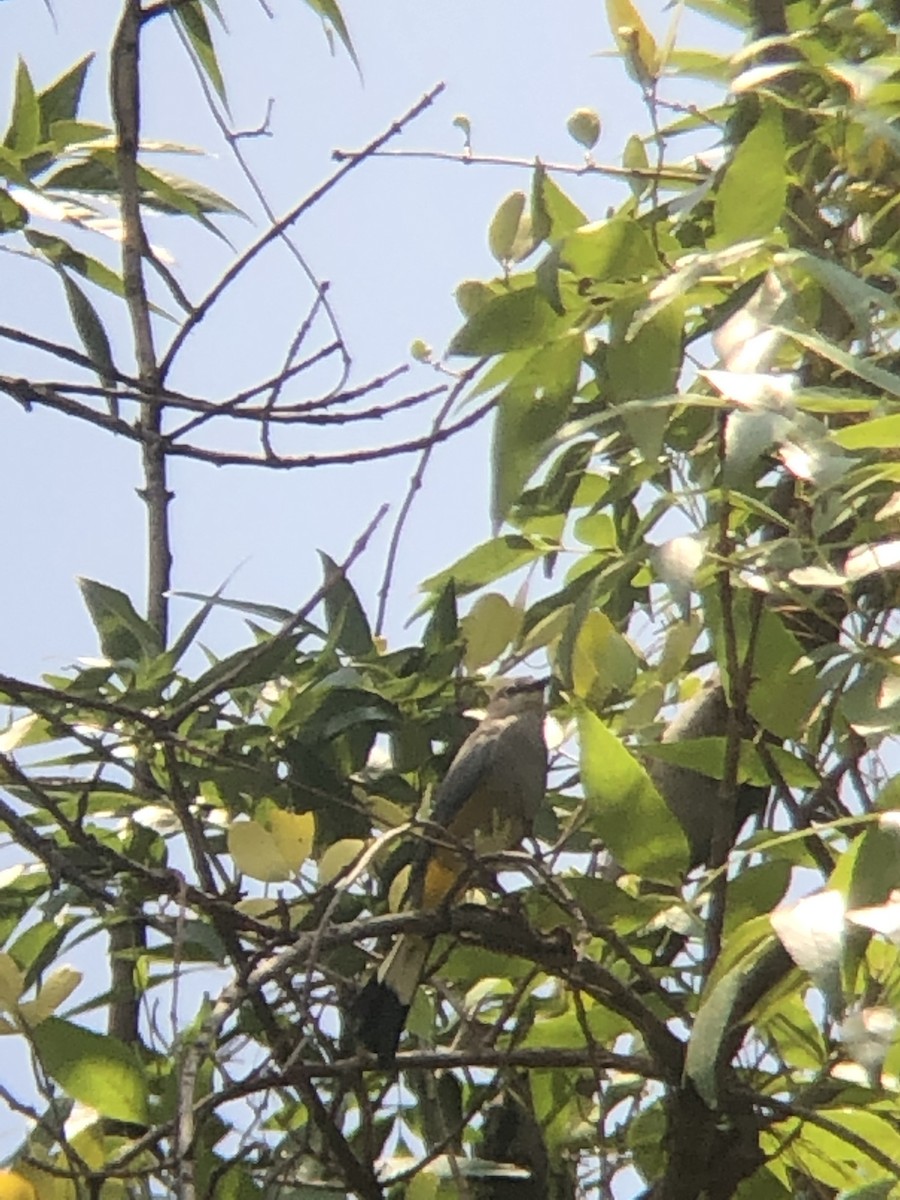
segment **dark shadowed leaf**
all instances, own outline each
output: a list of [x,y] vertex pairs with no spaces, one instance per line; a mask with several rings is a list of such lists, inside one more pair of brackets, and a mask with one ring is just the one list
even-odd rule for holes
[[97,311],[85,294],[73,281],[64,270],[60,269],[59,274],[63,284],[73,321],[86,352],[90,359],[101,383],[108,387],[114,385],[116,370],[112,357],[110,343]]
[[223,76],[217,59],[210,29],[201,0],[190,0],[192,2],[175,7],[174,14],[190,43],[204,72],[221,100],[227,109],[227,100]]
[[321,16],[328,25],[333,28],[358,71],[361,75],[361,67],[351,40],[348,29],[340,8],[335,0],[305,0],[308,6]]
[[123,592],[93,580],[81,578],[79,584],[86,606],[99,635],[102,652],[112,661],[132,660],[137,661],[158,656],[163,649],[156,631],[136,611],[129,597]]
[[11,197],[6,190],[0,188],[0,232],[7,232],[22,228],[28,224],[29,217],[26,209]]
[[324,580],[328,587],[323,599],[330,636],[336,636],[336,644],[349,655],[362,658],[373,651],[371,628],[359,598],[338,564],[326,554],[319,551],[323,566]]
[[54,122],[74,121],[77,116],[86,75],[94,57],[92,53],[87,55],[62,74],[52,83],[38,93],[37,98],[40,114],[40,135],[43,142],[51,139],[51,128]]

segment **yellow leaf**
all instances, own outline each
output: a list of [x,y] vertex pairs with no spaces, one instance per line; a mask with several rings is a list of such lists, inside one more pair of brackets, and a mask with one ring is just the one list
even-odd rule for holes
[[374,795],[367,798],[369,811],[375,823],[388,829],[395,828],[407,822],[410,816],[409,810],[394,802],[382,796]]
[[0,1170],[0,1200],[36,1200],[37,1194],[32,1184],[21,1175],[16,1172],[7,1170]]
[[356,860],[365,848],[366,844],[362,839],[340,839],[325,850],[318,862],[318,878],[319,884],[324,886],[331,882],[347,867]]
[[407,865],[400,870],[394,878],[389,889],[388,902],[388,907],[391,912],[400,912],[409,885],[410,875],[410,866]]
[[[33,1163],[22,1163],[15,1174],[20,1175],[30,1188],[31,1192],[23,1192],[21,1196],[22,1200],[78,1200],[74,1181],[52,1174]],[[0,1200],[20,1200],[15,1193],[5,1193],[0,1190]],[[64,1170],[68,1167],[65,1160],[61,1163],[53,1163]]]
[[460,621],[460,630],[466,648],[464,661],[468,670],[472,671],[495,660],[517,635],[522,623],[522,612],[513,607],[505,597],[498,593],[489,593],[479,598],[465,617]]
[[312,813],[295,814],[272,808],[268,817],[268,823],[276,845],[294,875],[310,855],[315,834],[315,821]]
[[233,823],[229,828],[227,834],[228,849],[239,871],[263,882],[276,882],[289,880],[295,872],[290,868],[272,833],[254,820],[241,820]]
[[4,1009],[9,1012],[15,1011],[24,988],[24,976],[11,956],[5,953],[0,953],[0,1008]]
[[[7,753],[19,748],[26,739],[33,728],[40,722],[41,718],[35,714],[29,714],[12,722],[0,735],[0,751]],[[2,1193],[0,1193],[0,1200],[2,1200]]]
[[631,0],[606,0],[607,15],[612,34],[620,51],[623,55],[632,75],[641,83],[649,82],[659,75],[659,54],[656,42],[640,13]]
[[83,977],[81,972],[65,964],[53,972],[40,989],[35,999],[20,1004],[19,1010],[25,1022],[30,1026],[35,1026],[52,1014],[64,1002],[80,983]]
[[577,635],[572,657],[573,690],[576,696],[599,703],[615,691],[627,691],[635,679],[637,667],[637,659],[627,640],[619,633],[605,614],[595,610],[588,613]]

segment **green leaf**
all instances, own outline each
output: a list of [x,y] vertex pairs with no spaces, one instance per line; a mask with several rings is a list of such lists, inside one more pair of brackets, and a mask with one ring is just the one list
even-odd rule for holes
[[78,582],[86,605],[100,639],[101,648],[105,656],[114,662],[125,660],[138,661],[158,656],[163,649],[158,636],[153,627],[136,612],[129,597],[124,593],[104,584],[85,578],[80,578]]
[[118,296],[124,296],[124,285],[120,276],[101,262],[77,250],[61,238],[48,235],[37,230],[28,230],[25,236],[30,245],[55,265],[67,268],[76,272],[93,283]]
[[4,144],[7,148],[15,151],[22,157],[26,157],[33,153],[38,143],[40,135],[40,109],[32,80],[25,62],[20,58],[18,62],[12,115],[10,124],[4,139]]
[[[632,135],[626,143],[622,158],[622,164],[627,170],[644,172],[649,169],[649,161],[643,140],[638,135]],[[629,180],[629,185],[634,195],[639,196],[651,186],[651,180],[643,175],[637,175]]]
[[[216,192],[196,182],[170,172],[157,169],[152,170],[138,166],[138,180],[140,187],[155,198],[155,202],[145,194],[144,202],[165,212],[180,213],[200,218],[210,213],[220,213],[240,216],[241,210]],[[214,230],[213,226],[204,221],[207,228]]]
[[306,4],[334,29],[357,70],[361,74],[361,67],[351,40],[347,26],[342,14],[341,10],[335,0],[305,0]]
[[753,679],[748,706],[750,713],[759,724],[782,739],[797,737],[805,728],[819,697],[815,667],[805,659],[801,644],[774,612],[762,612],[753,663]]
[[522,618],[521,611],[512,606],[506,597],[498,593],[487,593],[479,598],[460,623],[460,633],[465,646],[464,660],[467,670],[473,672],[497,659],[518,634]]
[[535,1020],[521,1043],[523,1047],[566,1049],[584,1049],[586,1037],[591,1035],[597,1044],[607,1046],[612,1044],[617,1037],[630,1031],[631,1027],[628,1020],[597,1003],[587,1002],[583,1020],[573,1006],[561,1015]]
[[726,939],[716,970],[710,977],[694,1023],[685,1058],[685,1076],[693,1082],[703,1100],[712,1108],[717,1108],[719,1087],[718,1068],[723,1040],[731,1029],[732,1017],[748,976],[775,942],[767,914],[746,923],[736,930],[731,939]]
[[86,352],[92,363],[100,381],[106,387],[114,386],[117,372],[112,356],[109,340],[97,311],[85,294],[63,269],[59,269],[59,275],[63,284],[73,321]]
[[422,638],[423,646],[427,651],[438,652],[458,642],[460,633],[456,599],[455,582],[452,577],[447,580],[434,605]]
[[[164,170],[139,165],[137,174],[144,204],[159,211],[192,216],[213,232],[219,232],[205,219],[207,214],[242,215],[241,210],[216,192],[194,181]],[[118,188],[115,150],[104,146],[93,148],[83,161],[61,168],[47,182],[47,188],[79,190],[104,194],[117,192]]]
[[863,379],[877,389],[900,399],[900,375],[880,367],[869,359],[850,352],[820,336],[803,332],[787,327],[774,327],[779,332],[858,378]]
[[684,832],[640,763],[592,712],[582,708],[578,717],[581,758],[581,779],[591,816],[591,822],[618,863],[627,871],[664,882],[680,880],[688,868],[690,854]]
[[[673,764],[719,780],[723,779],[727,739],[722,736],[706,736],[665,743],[654,743],[641,748],[646,756]],[[820,783],[819,775],[808,763],[780,747],[771,746],[768,751],[784,780],[790,787],[815,787]],[[751,741],[741,742],[737,782],[766,788],[773,783],[762,756]]]
[[545,549],[530,539],[520,535],[508,534],[484,542],[458,560],[452,566],[425,580],[420,586],[421,591],[432,594],[442,592],[449,581],[454,580],[457,595],[465,594],[506,575],[540,557],[545,553]]
[[323,564],[324,580],[328,587],[324,599],[324,604],[329,633],[338,630],[336,642],[338,647],[353,657],[364,657],[373,651],[372,633],[367,617],[356,593],[338,564],[326,554],[320,551],[320,558]]
[[578,383],[583,347],[583,335],[572,333],[538,350],[516,374],[499,395],[492,448],[493,489],[492,500],[492,518],[498,524],[504,520],[533,473],[546,457],[553,436],[567,417]]
[[832,439],[844,448],[850,450],[895,448],[900,440],[900,413],[890,416],[878,417],[834,431],[831,435]]
[[783,899],[791,880],[791,865],[785,861],[771,860],[743,870],[728,886],[725,925],[725,935],[752,919],[769,912]]
[[42,142],[51,140],[51,128],[54,122],[74,121],[77,115],[86,75],[95,55],[91,53],[87,55],[40,92],[37,97],[40,114],[40,134]]
[[775,106],[765,108],[757,123],[737,148],[718,187],[714,203],[715,245],[726,246],[771,234],[779,225],[784,212],[787,193],[786,149],[781,113]]
[[559,318],[534,286],[498,296],[489,300],[475,312],[453,338],[448,349],[448,354],[475,357],[498,354],[513,350],[538,347],[549,339],[559,324]]
[[[610,403],[620,404],[633,400],[653,399],[675,393],[682,363],[684,310],[682,302],[675,300],[649,320],[643,323],[634,335],[629,329],[638,306],[632,302],[621,302],[613,307],[610,323],[610,342],[606,356]],[[662,409],[624,412],[622,417],[629,434],[646,461],[654,461],[661,451],[664,433],[669,420],[669,411]]]
[[210,669],[194,681],[189,681],[174,697],[179,708],[183,708],[197,693],[216,695],[215,686],[219,685],[218,690],[242,688],[265,682],[289,670],[296,652],[296,637],[286,638],[272,638],[255,646],[245,647],[214,663]]
[[[820,1115],[828,1121],[829,1127],[825,1128],[813,1121],[791,1118],[772,1127],[772,1132],[784,1140],[782,1144],[789,1147],[789,1162],[824,1188],[849,1188],[866,1180],[873,1183],[887,1175],[892,1176],[896,1185],[896,1164],[900,1159],[900,1135],[892,1121],[878,1113],[848,1106],[819,1109]],[[852,1135],[852,1142],[842,1136],[843,1130]]]
[[49,133],[49,138],[54,147],[61,151],[72,145],[86,144],[109,136],[110,132],[109,127],[95,123],[66,120],[59,120],[52,123]]
[[654,38],[632,0],[606,0],[607,16],[611,32],[632,76],[642,83],[648,82],[657,76],[659,66],[659,52]]
[[513,257],[513,249],[516,242],[526,202],[525,192],[513,191],[499,205],[490,223],[488,234],[488,241],[491,254],[501,265],[510,262]]
[[56,1017],[48,1017],[31,1032],[41,1065],[69,1096],[95,1109],[105,1117],[142,1124],[146,1123],[148,1112],[146,1080],[132,1049],[114,1037],[96,1033]]
[[601,123],[599,115],[593,108],[578,108],[570,115],[567,121],[567,131],[574,140],[588,151],[594,147],[599,139],[601,131]]
[[588,222],[583,212],[547,173],[543,165],[539,163],[535,169],[532,186],[531,207],[532,226],[534,235],[537,240],[559,240]]
[[620,217],[582,226],[565,239],[561,247],[562,264],[578,276],[589,277],[603,282],[637,279],[649,274],[659,275],[661,267],[660,260],[649,237],[634,220]]
[[0,232],[9,232],[23,228],[28,224],[29,215],[26,209],[9,195],[7,191],[0,187]]
[[30,185],[30,179],[23,169],[20,156],[4,147],[0,146],[0,177],[8,180],[13,183],[26,187]]
[[228,105],[223,76],[217,59],[210,29],[200,0],[189,0],[191,2],[174,7],[174,14],[191,44],[200,66],[215,90],[226,109]]
[[[292,619],[293,613],[289,610],[277,606],[225,598],[217,594],[212,596],[206,594],[189,591],[173,591],[173,595],[202,602],[209,605],[226,608],[266,620],[281,624]],[[320,632],[308,623],[303,627]]]

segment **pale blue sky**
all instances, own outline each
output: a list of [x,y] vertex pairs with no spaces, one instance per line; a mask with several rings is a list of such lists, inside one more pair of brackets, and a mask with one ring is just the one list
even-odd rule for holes
[[[613,44],[599,0],[380,0],[345,0],[344,9],[365,74],[363,85],[343,52],[332,58],[315,15],[298,0],[276,0],[274,22],[251,0],[223,4],[232,37],[216,32],[237,128],[256,127],[273,96],[272,137],[245,144],[276,212],[288,208],[333,170],[332,149],[360,147],[440,79],[449,87],[395,146],[458,150],[463,139],[451,120],[460,111],[471,117],[475,151],[577,163],[581,152],[564,131],[567,116],[576,106],[596,106],[605,124],[597,161],[617,163],[628,134],[648,127],[637,89],[614,59],[593,56]],[[420,337],[440,351],[460,321],[452,293],[459,280],[493,273],[485,229],[498,202],[514,187],[528,188],[528,174],[514,169],[424,161],[383,160],[364,165],[296,226],[296,241],[320,276],[332,281],[331,295],[355,359],[356,382],[405,362],[411,340]],[[135,447],[46,412],[24,413],[5,397],[0,405],[0,469],[6,500],[4,618],[0,642],[1,669],[33,677],[97,649],[73,580],[80,573],[122,588],[143,605],[144,520]],[[391,521],[416,460],[411,456],[361,467],[279,473],[173,464],[175,587],[210,592],[238,566],[232,594],[294,607],[318,582],[317,546],[340,559],[379,503],[388,500],[394,510],[352,578],[373,608]],[[282,248],[263,255],[232,295],[193,336],[171,383],[218,398],[278,370],[283,348],[305,311],[309,293]],[[417,583],[488,535],[488,422],[437,452],[408,528],[390,612],[389,631],[396,637],[415,606]],[[165,20],[158,20],[145,39],[144,135],[209,149],[214,157],[169,159],[167,168],[200,178],[246,208],[256,224],[227,217],[220,226],[239,248],[262,228],[257,207],[215,129],[180,45]],[[99,51],[82,104],[85,119],[107,118],[105,57],[118,5],[54,0],[58,32],[37,0],[6,0],[0,7],[0,80],[10,96],[17,52],[25,58],[40,88],[91,48]],[[50,270],[4,255],[0,321],[68,341],[69,319],[60,287]],[[150,238],[171,250],[187,293],[196,300],[225,267],[232,251],[185,218],[154,218]],[[419,407],[387,423],[340,429],[336,437],[303,432],[295,450],[378,443],[424,432],[432,411]],[[596,176],[564,182],[593,219],[622,198],[622,187]],[[130,342],[121,309],[100,294],[116,356],[125,366]],[[708,44],[734,35],[687,14],[679,42]],[[4,371],[59,376],[19,348],[4,343]],[[644,5],[645,17],[661,35],[670,17],[659,2]],[[114,262],[116,246],[96,236],[85,248]],[[430,369],[419,367],[410,375],[410,391],[437,381]],[[217,650],[242,635],[219,626]],[[174,608],[177,626],[189,612],[183,601]],[[306,398],[302,382],[290,398]]]

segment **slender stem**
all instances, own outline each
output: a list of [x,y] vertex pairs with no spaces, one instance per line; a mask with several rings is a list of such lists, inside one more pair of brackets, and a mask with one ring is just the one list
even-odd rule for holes
[[145,435],[142,452],[144,479],[143,497],[148,512],[148,558],[147,617],[165,645],[168,620],[168,594],[171,584],[171,551],[167,509],[171,498],[167,485],[166,451],[160,439],[164,406],[152,401],[159,391],[160,382],[143,267],[143,249],[146,243],[140,209],[139,171],[137,157],[140,133],[140,97],[139,74],[141,8],[139,0],[126,0],[113,46],[110,79],[112,108],[117,137],[117,164],[123,232],[122,256],[125,295],[132,326],[139,382],[151,401],[142,406],[141,425]]

